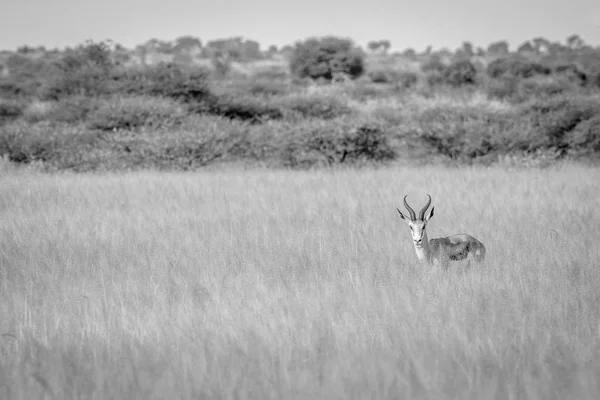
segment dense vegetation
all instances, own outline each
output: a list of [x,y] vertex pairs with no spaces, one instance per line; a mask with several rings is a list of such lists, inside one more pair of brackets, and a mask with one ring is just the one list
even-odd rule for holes
[[[348,39],[328,37],[309,39],[284,52],[271,48],[261,61],[255,42],[227,41],[213,43],[210,51],[194,57],[182,51],[161,62],[153,62],[148,52],[138,53],[138,61],[122,47],[90,42],[73,49],[50,51],[22,48],[16,53],[3,52],[0,64],[0,156],[47,170],[115,170],[148,168],[169,169],[192,169],[216,163],[232,162],[301,168],[324,165],[384,162],[400,158],[488,164],[508,157],[595,158],[600,151],[600,51],[570,38],[566,46],[542,48],[522,46],[516,54],[499,44],[490,45],[487,52],[466,44],[455,53],[441,52],[386,54],[390,42],[380,41],[369,46],[373,53],[366,54]],[[187,42],[200,46],[189,38],[175,43],[181,50]]]

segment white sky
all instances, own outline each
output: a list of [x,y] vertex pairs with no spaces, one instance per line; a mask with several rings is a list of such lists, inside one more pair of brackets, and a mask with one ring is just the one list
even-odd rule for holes
[[169,41],[184,35],[198,36],[205,44],[208,40],[237,36],[258,41],[263,49],[272,44],[280,46],[313,36],[332,35],[350,37],[363,46],[370,40],[389,39],[393,50],[403,50],[410,47],[420,51],[430,45],[437,49],[445,46],[455,50],[464,40],[483,47],[496,40],[507,40],[513,48],[526,40],[541,36],[550,40],[564,42],[566,37],[574,33],[579,34],[589,45],[600,46],[600,0],[385,0],[172,0],[168,1],[148,0],[3,0],[0,9],[0,50],[13,50],[22,45],[56,47],[74,46],[88,39],[97,40],[110,39],[129,48],[153,38]]

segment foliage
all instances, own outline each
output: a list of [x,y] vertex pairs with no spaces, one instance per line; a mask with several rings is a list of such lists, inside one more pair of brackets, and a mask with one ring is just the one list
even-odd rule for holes
[[68,161],[75,154],[89,152],[98,138],[97,134],[84,132],[77,128],[69,125],[59,124],[52,126],[45,122],[33,125],[14,122],[0,128],[0,155],[7,155],[9,160],[13,162],[27,164],[35,162],[42,162],[57,163],[61,169],[71,168]]
[[[536,99],[529,103],[523,105],[522,112],[531,125],[530,134],[520,143],[520,147],[529,150],[539,148],[552,148],[566,153],[574,144],[581,145],[581,143],[594,142],[590,135],[597,133],[597,118],[600,113],[600,99],[596,98],[565,96],[558,96],[553,98],[543,99]],[[591,120],[596,122],[587,122]]]
[[118,93],[132,95],[166,97],[189,104],[196,104],[210,98],[211,94],[208,83],[209,75],[205,69],[188,69],[175,64],[157,64],[159,65],[136,68],[128,68],[115,71],[111,77],[111,93]]
[[280,108],[271,104],[268,100],[263,99],[252,96],[244,96],[223,95],[213,97],[208,101],[201,105],[196,111],[202,112],[206,112],[231,119],[236,119],[248,121],[254,123],[259,123],[273,119],[279,119],[283,116]]
[[12,100],[4,100],[0,98],[0,127],[4,123],[13,120],[17,118],[23,114],[24,109],[23,105],[19,102]]
[[350,39],[339,38],[331,36],[328,37],[307,39],[306,41],[297,43],[294,49],[290,62],[290,67],[293,74],[299,77],[309,77],[313,79],[322,78],[326,80],[331,81],[336,73],[342,73],[346,74],[353,79],[358,77],[364,73],[364,55],[354,44]]
[[183,106],[175,101],[170,99],[140,96],[138,97],[112,97],[99,101],[97,106],[94,111],[89,114],[87,125],[90,129],[96,129],[108,131],[119,130],[130,130],[145,126],[150,128],[169,127],[174,125],[181,121],[187,114]]
[[583,71],[575,64],[560,64],[555,66],[553,70],[554,74],[563,76],[570,81],[579,85],[579,86],[583,86],[587,83],[588,79],[587,74]]
[[282,157],[285,165],[296,168],[303,168],[322,165],[347,164],[370,162],[384,162],[392,160],[396,157],[396,152],[390,143],[389,136],[384,127],[376,123],[364,122],[354,122],[348,123],[337,120],[327,123],[316,123],[303,125],[289,137],[288,141],[285,145]]
[[113,66],[110,54],[110,50],[107,43],[103,42],[97,43],[90,41],[83,45],[79,46],[73,50],[68,50],[58,61],[53,63],[53,67],[48,78],[41,89],[41,99],[57,100],[64,97],[73,95],[90,96],[98,96],[107,93],[108,78]]
[[487,74],[492,78],[496,78],[507,75],[522,78],[528,78],[537,75],[548,75],[552,72],[550,68],[542,64],[520,57],[509,57],[505,58],[500,58],[493,61],[487,66]]
[[447,65],[443,63],[440,59],[436,57],[432,57],[431,59],[421,65],[421,71],[425,73],[433,73],[442,74],[446,71]]
[[456,86],[457,87],[465,85],[472,85],[476,83],[477,74],[477,70],[471,62],[467,60],[461,60],[452,63],[446,67],[443,71],[443,78],[444,82],[452,86]]
[[304,118],[310,118],[312,117],[326,119],[330,119],[349,114],[352,112],[352,108],[345,102],[338,97],[330,95],[298,94],[286,96],[281,106],[286,109],[292,110],[298,113]]

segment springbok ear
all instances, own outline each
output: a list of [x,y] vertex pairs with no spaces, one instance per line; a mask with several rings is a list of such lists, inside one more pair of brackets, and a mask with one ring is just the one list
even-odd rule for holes
[[407,221],[407,219],[399,209],[397,207],[397,212],[398,212],[401,218],[402,219],[406,221]]
[[434,208],[436,207],[432,207],[429,212],[429,213],[425,219],[425,220],[427,223],[432,216],[433,218],[434,212]]

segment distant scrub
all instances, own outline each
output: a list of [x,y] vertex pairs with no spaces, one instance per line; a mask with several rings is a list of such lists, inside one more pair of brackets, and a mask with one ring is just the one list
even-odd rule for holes
[[400,71],[380,69],[376,69],[368,72],[368,76],[373,83],[394,84],[397,88],[404,89],[408,89],[414,87],[418,83],[419,77],[418,73],[407,71]]
[[19,102],[12,100],[4,100],[0,98],[0,126],[4,123],[15,119],[19,117],[23,114],[24,110],[24,106]]
[[242,96],[224,95],[212,97],[198,107],[197,112],[204,112],[232,119],[237,119],[251,122],[258,123],[274,119],[281,119],[283,116],[281,109],[268,100],[246,95]]
[[548,75],[552,72],[551,68],[540,63],[518,57],[509,57],[507,58],[500,58],[488,64],[486,71],[488,76],[492,78],[498,78],[502,76],[512,76],[520,78],[528,78],[537,75]]
[[303,118],[315,118],[330,119],[349,114],[354,110],[347,105],[348,104],[337,96],[329,95],[294,94],[285,97],[281,103],[284,109],[295,111]]
[[[90,42],[66,52],[56,52],[43,61],[34,61],[23,54],[10,58],[11,74],[0,77],[0,154],[15,162],[33,164],[48,169],[84,170],[146,168],[191,169],[217,162],[238,161],[296,168],[393,160],[403,153],[408,142],[419,157],[450,159],[465,163],[493,161],[510,154],[550,154],[554,157],[597,157],[600,152],[600,96],[600,70],[594,62],[577,58],[536,57],[538,61],[514,55],[494,60],[487,65],[457,57],[447,65],[437,54],[403,64],[395,58],[388,58],[364,72],[364,56],[350,40],[328,37],[298,43],[291,57],[291,75],[281,70],[282,65],[266,63],[246,68],[253,73],[222,76],[203,68],[165,63],[156,65],[127,67],[115,62],[106,44]],[[422,62],[420,71],[414,72],[417,62]]]
[[111,76],[111,93],[165,97],[186,103],[194,104],[205,100],[211,96],[209,85],[209,72],[202,69],[186,69],[175,64],[159,64],[154,66],[141,67],[121,69],[113,72]]
[[477,78],[477,70],[471,62],[467,60],[462,60],[451,63],[442,71],[442,75],[444,83],[457,87],[468,85],[475,85]]
[[94,111],[90,113],[87,119],[87,126],[91,129],[97,129],[106,131],[120,129],[130,130],[142,127],[157,128],[172,127],[181,121],[187,114],[184,106],[173,100],[167,99],[142,96],[138,97],[113,97],[99,101]]
[[290,60],[290,67],[293,74],[299,77],[309,77],[316,80],[320,78],[330,81],[338,74],[344,74],[353,79],[362,75],[364,71],[364,55],[360,49],[356,47],[350,39],[346,39],[334,37],[325,37],[321,38],[312,38],[305,41],[297,43]]
[[390,141],[390,135],[386,130],[385,126],[379,124],[359,121],[345,122],[337,120],[329,122],[315,122],[311,124],[303,124],[293,131],[283,149],[282,159],[285,165],[291,167],[310,167],[319,165],[352,164],[364,162],[383,162],[393,160],[397,155]]
[[439,153],[455,160],[467,161],[482,157],[494,158],[502,154],[508,154],[516,150],[531,152],[539,150],[553,150],[559,155],[578,155],[586,152],[585,145],[597,146],[599,142],[596,135],[600,134],[596,120],[600,114],[600,98],[575,98],[563,96],[552,98],[535,100],[528,103],[524,103],[518,108],[510,112],[486,111],[476,108],[452,108],[444,106],[432,108],[424,112],[418,117],[419,127],[416,136]]

